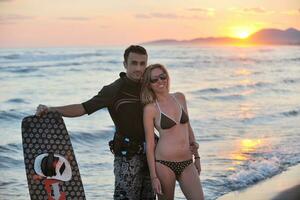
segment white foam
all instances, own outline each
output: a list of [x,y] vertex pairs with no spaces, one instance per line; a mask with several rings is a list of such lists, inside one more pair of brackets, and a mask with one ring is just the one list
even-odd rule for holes
[[249,161],[248,165],[246,169],[244,168],[237,172],[229,176],[228,179],[229,184],[232,186],[232,189],[237,189],[245,187],[249,185],[251,185],[259,181],[275,175],[281,171],[280,162],[280,161],[277,157],[273,157],[269,159],[262,159],[253,161]]

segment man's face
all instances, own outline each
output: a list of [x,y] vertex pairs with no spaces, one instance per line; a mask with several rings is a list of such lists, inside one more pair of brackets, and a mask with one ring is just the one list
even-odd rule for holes
[[135,81],[139,81],[141,78],[147,65],[147,55],[138,54],[136,53],[130,52],[128,56],[127,62],[124,61],[124,66],[126,69],[127,77]]

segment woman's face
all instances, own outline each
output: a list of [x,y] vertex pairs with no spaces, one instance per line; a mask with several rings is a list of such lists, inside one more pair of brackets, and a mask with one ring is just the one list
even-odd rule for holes
[[152,70],[151,73],[150,85],[152,89],[155,93],[158,92],[162,92],[166,90],[168,90],[168,79],[167,75],[163,70],[159,68],[156,68]]

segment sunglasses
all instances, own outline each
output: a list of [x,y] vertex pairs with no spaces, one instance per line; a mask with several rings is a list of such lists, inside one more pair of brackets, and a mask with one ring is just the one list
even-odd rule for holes
[[167,78],[167,74],[165,73],[160,74],[158,77],[154,78],[151,78],[150,81],[151,83],[155,83],[159,81],[159,79],[162,80],[166,80]]

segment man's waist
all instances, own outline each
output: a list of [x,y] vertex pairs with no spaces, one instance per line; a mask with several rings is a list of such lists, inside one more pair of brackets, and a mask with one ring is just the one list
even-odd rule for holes
[[145,140],[144,133],[130,133],[116,132],[113,139],[115,140],[119,140],[135,144],[141,144],[145,142]]
[[109,142],[110,149],[113,154],[116,155],[122,156],[131,157],[134,155],[143,154],[145,154],[145,142],[144,140],[128,137],[127,135],[118,133],[115,133],[114,139]]

